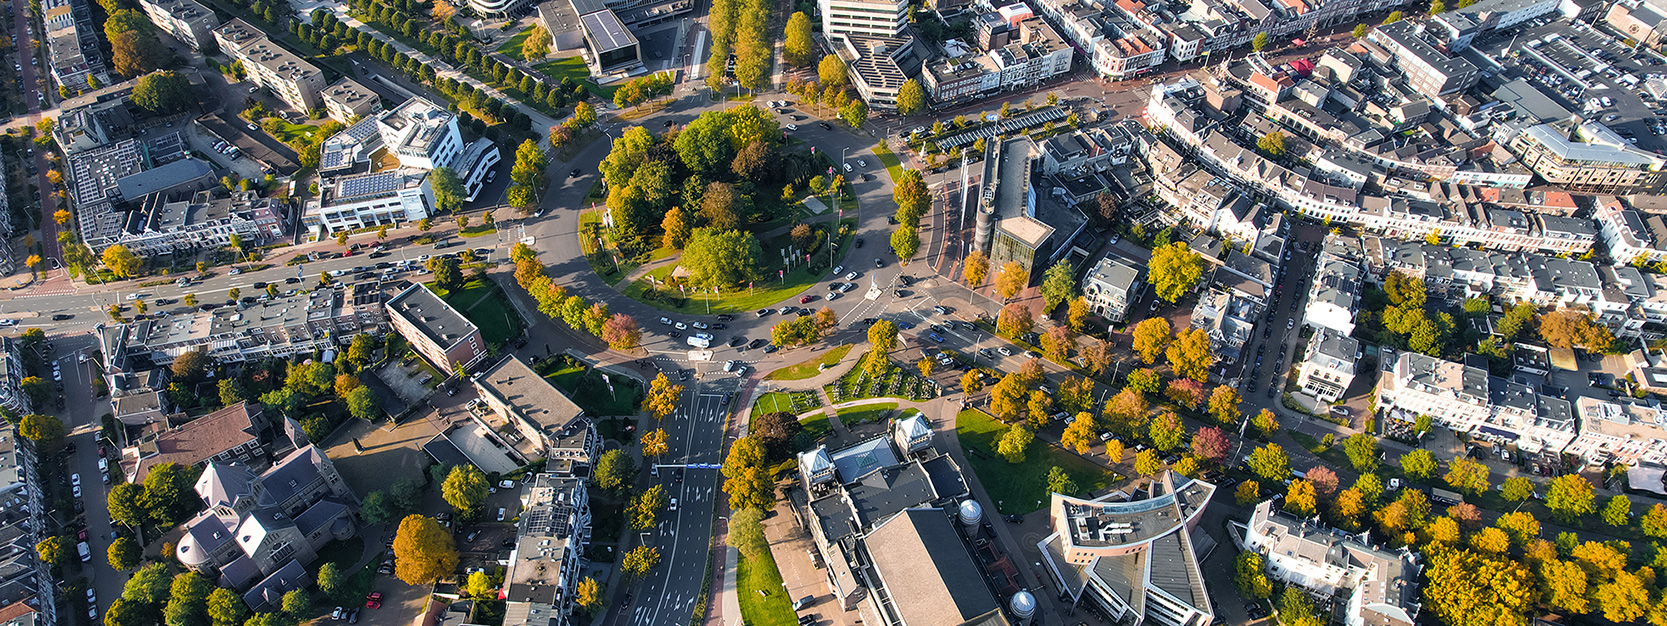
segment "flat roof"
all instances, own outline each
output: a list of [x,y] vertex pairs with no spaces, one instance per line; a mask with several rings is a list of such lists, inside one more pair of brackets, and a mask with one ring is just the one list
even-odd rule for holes
[[473,333],[477,333],[478,329],[473,323],[422,284],[413,284],[388,302],[386,306],[391,314],[399,317],[418,329],[431,341],[448,350]]
[[609,51],[637,45],[638,40],[623,24],[610,9],[581,15],[580,20],[581,24],[599,50],[594,51],[599,54]]

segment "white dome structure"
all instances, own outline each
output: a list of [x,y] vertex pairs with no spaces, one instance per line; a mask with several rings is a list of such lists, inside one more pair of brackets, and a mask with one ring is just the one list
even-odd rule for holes
[[1034,616],[1037,606],[1035,597],[1029,591],[1021,590],[1011,596],[1009,606],[1013,613],[1022,621],[1027,621]]
[[962,502],[958,508],[958,516],[961,523],[969,528],[976,528],[981,521],[982,515],[982,507],[977,501],[968,499]]

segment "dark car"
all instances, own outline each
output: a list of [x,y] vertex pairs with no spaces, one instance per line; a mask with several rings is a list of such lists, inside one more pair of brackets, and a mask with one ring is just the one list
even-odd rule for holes
[[57,321],[68,320],[74,318],[74,314],[56,314],[51,317],[52,320]]
[[751,349],[756,349],[768,343],[767,340],[761,338],[752,340],[747,346]]
[[884,260],[881,258],[876,258],[874,262],[876,268],[884,267]]
[[581,175],[581,171],[578,169],[574,169],[570,171],[570,177],[577,177]]
[[716,317],[717,321],[724,322],[731,321],[735,318],[733,315],[725,314],[721,314]]
[[732,347],[740,346],[747,341],[745,337],[738,336],[731,339],[727,344]]
[[670,330],[672,331],[667,331],[668,336],[674,339],[681,338],[681,332],[674,330]]
[[1011,514],[1004,516],[1005,521],[1016,524],[1024,521],[1022,515]]
[[298,277],[289,277],[284,280],[285,284],[297,284],[301,282],[301,279]]
[[856,248],[862,248],[864,244],[864,239],[859,237],[855,240],[854,244]]
[[820,126],[825,130],[831,131],[833,129],[831,125],[825,122],[818,122],[819,126]]
[[678,376],[680,381],[686,381],[688,378],[688,371],[683,369],[678,369]]
[[801,308],[797,311],[797,315],[800,317],[808,316],[812,314],[810,310],[805,308]]
[[251,286],[255,289],[263,289],[267,286],[267,282],[256,282]]

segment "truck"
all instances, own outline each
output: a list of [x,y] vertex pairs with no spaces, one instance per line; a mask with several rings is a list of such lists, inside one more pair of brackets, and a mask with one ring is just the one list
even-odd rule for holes
[[709,348],[711,344],[713,337],[710,333],[701,332],[687,337],[686,341],[690,346],[698,348]]

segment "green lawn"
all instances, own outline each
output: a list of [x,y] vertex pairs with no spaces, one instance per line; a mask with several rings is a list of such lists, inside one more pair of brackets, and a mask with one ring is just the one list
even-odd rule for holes
[[793,406],[790,396],[784,392],[770,392],[760,397],[754,404],[755,412],[769,413],[784,412],[797,413]]
[[842,408],[837,411],[841,423],[848,427],[863,423],[876,422],[888,413],[895,410],[899,404],[895,402],[881,403]]
[[[773,277],[755,282],[755,289],[720,293],[717,297],[709,293],[690,293],[686,299],[677,288],[659,289],[645,277],[635,281],[623,290],[626,296],[663,310],[693,314],[706,314],[709,300],[711,314],[748,312],[767,307],[796,296],[828,276],[826,267],[814,272],[806,271],[804,265],[800,265],[783,278]],[[668,265],[649,271],[648,275],[663,284],[676,265]],[[605,267],[610,263],[605,260],[600,262]],[[776,271],[772,269],[766,272],[773,275]]]
[[797,618],[772,554],[768,552],[757,558],[742,557],[737,567],[737,594],[743,621],[750,626],[795,626]]
[[521,50],[525,41],[532,32],[538,26],[530,26],[510,38],[503,44],[497,48],[497,52],[519,59],[522,57]]
[[634,380],[616,376],[607,381],[602,380],[602,374],[591,369],[583,363],[563,355],[556,359],[539,363],[536,368],[550,383],[569,395],[570,399],[590,416],[615,416],[636,414],[643,392],[641,385]]
[[882,164],[886,167],[888,174],[894,183],[900,178],[903,169],[899,159],[883,142],[872,150]]
[[454,308],[460,312],[480,329],[482,338],[489,344],[503,344],[521,333],[522,321],[496,283],[484,280],[474,280],[466,283],[462,289],[449,293],[430,285],[432,289]]
[[[287,143],[298,140],[312,141],[316,138],[318,127],[307,124],[293,124],[278,118],[276,128],[276,132],[272,133],[275,138],[282,142]],[[266,129],[265,122],[261,128]]]
[[565,77],[581,83],[593,94],[611,103],[616,86],[603,87],[598,85],[590,78],[591,74],[582,57],[576,55],[561,58],[534,65],[534,69],[548,76],[554,81],[558,83]]
[[826,351],[821,357],[808,360],[794,365],[781,368],[772,372],[765,377],[766,380],[802,380],[816,375],[824,368],[838,364],[851,350],[853,346],[845,345]]
[[486,224],[476,224],[460,229],[458,235],[461,237],[475,237],[493,234],[496,230],[494,225]]
[[956,424],[959,439],[967,454],[968,460],[990,497],[996,500],[1001,514],[1024,514],[1041,508],[1047,502],[1046,477],[1052,467],[1058,466],[1064,469],[1084,492],[1106,488],[1121,480],[1119,476],[1087,460],[1037,440],[1028,448],[1026,461],[1016,464],[1009,463],[996,453],[997,443],[1009,427],[977,409],[967,409],[959,413]]
[[800,423],[804,432],[811,436],[819,439],[831,433],[831,425],[830,420],[825,412],[820,412],[812,417],[801,420]]

